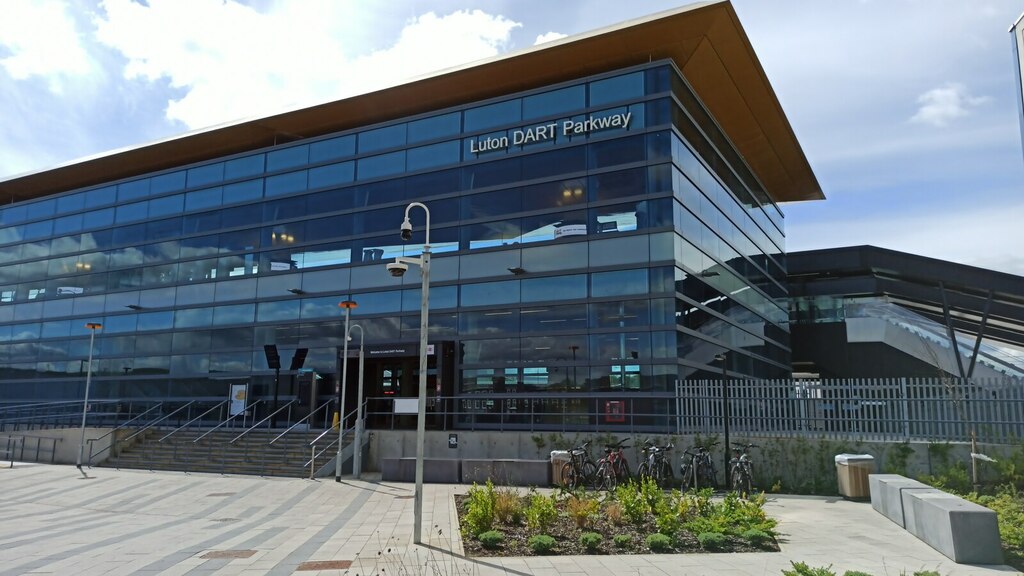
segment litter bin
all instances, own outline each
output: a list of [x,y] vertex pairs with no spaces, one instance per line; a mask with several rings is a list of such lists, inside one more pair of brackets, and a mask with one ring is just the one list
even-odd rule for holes
[[561,471],[564,464],[570,461],[570,455],[569,451],[561,450],[555,450],[550,452],[551,476],[553,485],[560,486],[562,481],[561,476]]
[[875,471],[874,456],[867,454],[840,454],[835,456],[839,493],[846,498],[853,500],[865,500],[870,498],[869,475]]

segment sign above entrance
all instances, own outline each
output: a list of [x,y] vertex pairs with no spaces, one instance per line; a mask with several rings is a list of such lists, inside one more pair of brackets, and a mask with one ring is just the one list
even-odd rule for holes
[[[407,344],[374,345],[365,347],[365,355],[370,358],[382,358],[399,357],[418,356],[418,345],[413,343]],[[435,346],[434,344],[427,344],[427,355],[433,355]],[[358,349],[353,350],[351,347],[349,351],[350,356],[354,356],[358,355]],[[342,354],[339,349],[339,356]]]
[[470,153],[474,154],[505,149],[509,147],[554,139],[560,131],[562,136],[577,136],[586,134],[593,131],[612,128],[624,129],[628,127],[632,116],[632,111],[605,116],[591,116],[583,120],[566,119],[561,121],[514,130],[504,136],[486,136],[470,140]]

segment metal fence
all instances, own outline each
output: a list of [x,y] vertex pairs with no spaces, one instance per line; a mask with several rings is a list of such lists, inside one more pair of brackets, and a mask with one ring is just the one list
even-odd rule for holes
[[[727,380],[730,429],[746,435],[799,435],[823,437],[857,437],[866,440],[895,441],[970,441],[973,432],[980,443],[1013,443],[1024,439],[1024,383],[1021,379],[891,378],[887,379],[795,380]],[[709,433],[723,430],[723,380],[687,381],[680,389],[679,431]]]

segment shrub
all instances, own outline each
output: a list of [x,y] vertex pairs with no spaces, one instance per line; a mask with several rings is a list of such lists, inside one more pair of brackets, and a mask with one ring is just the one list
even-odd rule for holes
[[754,529],[749,529],[741,532],[741,537],[748,541],[753,545],[758,547],[762,546],[771,540],[771,536],[762,530]]
[[643,523],[650,509],[649,504],[640,491],[635,483],[630,482],[626,484],[618,486],[615,491],[615,496],[617,500],[622,506],[622,510],[626,518],[631,522],[637,524]]
[[554,550],[556,543],[555,539],[552,537],[544,534],[540,534],[531,537],[528,541],[528,545],[535,554],[541,555],[550,553]]
[[532,529],[541,531],[546,530],[557,517],[558,513],[554,501],[554,495],[546,496],[537,493],[533,493],[530,498],[530,503],[525,512],[528,526]]
[[589,551],[593,552],[598,548],[602,540],[601,534],[593,532],[586,532],[580,535],[579,543]]
[[616,548],[626,548],[630,547],[632,543],[632,539],[630,535],[626,534],[618,534],[613,537],[613,543]]
[[596,514],[599,509],[600,504],[596,499],[589,497],[584,494],[580,495],[574,494],[568,497],[565,503],[567,511],[574,521],[577,527],[582,529],[587,526],[592,516]]
[[818,567],[814,568],[810,567],[804,562],[792,562],[791,560],[792,570],[782,570],[782,576],[836,576],[836,573],[831,569],[831,565],[824,567]]
[[698,541],[703,549],[708,550],[717,550],[723,548],[726,542],[726,538],[724,534],[716,532],[705,532],[697,535]]
[[682,523],[678,514],[673,510],[664,507],[657,515],[655,519],[657,528],[659,533],[669,536],[675,535],[678,531]]
[[522,518],[522,504],[520,496],[514,489],[508,488],[503,488],[496,491],[494,507],[494,514],[496,519],[500,522],[513,525],[521,523]]
[[844,572],[843,576],[873,576],[872,574],[864,572],[858,571],[847,571],[845,572]]
[[484,548],[491,549],[495,549],[500,546],[504,539],[504,533],[496,530],[491,530],[479,534],[477,538],[480,541]]
[[664,534],[659,533],[655,533],[648,536],[646,540],[646,543],[649,549],[654,552],[663,552],[671,549],[672,539]]
[[612,524],[617,526],[622,524],[623,518],[623,508],[619,502],[611,501],[605,504],[605,513],[608,519]]
[[653,511],[658,511],[663,507],[665,500],[665,495],[662,489],[652,477],[648,476],[641,479],[639,487],[639,492],[647,503],[649,509]]
[[467,507],[465,517],[465,530],[472,536],[477,536],[491,529],[494,521],[495,495],[493,485],[489,480],[483,489],[474,483],[467,494]]

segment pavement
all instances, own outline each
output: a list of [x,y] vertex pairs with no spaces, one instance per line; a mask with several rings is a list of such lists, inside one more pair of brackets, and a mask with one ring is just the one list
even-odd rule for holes
[[413,485],[377,481],[284,479],[87,468],[87,480],[73,466],[18,464],[0,470],[0,576],[31,574],[126,575],[467,575],[621,576],[626,575],[779,575],[796,560],[813,567],[830,565],[841,576],[845,570],[857,570],[880,576],[908,576],[919,570],[934,570],[943,576],[1019,574],[1009,566],[973,566],[954,563],[872,509],[870,504],[823,497],[772,495],[765,510],[779,521],[781,552],[745,553],[467,558],[463,556],[452,495],[466,492],[467,485],[424,485],[425,546],[413,546]]

